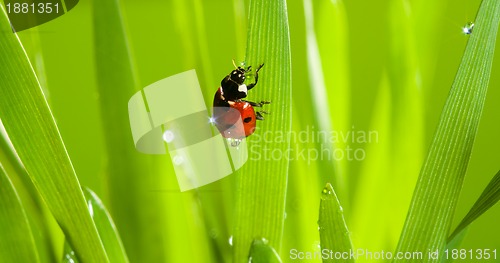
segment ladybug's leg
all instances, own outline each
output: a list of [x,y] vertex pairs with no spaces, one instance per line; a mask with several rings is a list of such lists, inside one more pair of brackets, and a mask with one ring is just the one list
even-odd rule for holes
[[254,102],[245,100],[241,100],[248,103],[252,106],[255,107],[261,107],[266,104],[270,104],[272,102],[268,101]]
[[260,64],[255,73],[255,78],[254,76],[255,82],[248,85],[247,86],[247,90],[249,90],[256,86],[256,85],[258,82],[258,74],[259,70],[263,67],[264,64]]
[[256,114],[256,119],[259,120],[264,120],[263,114],[269,114],[268,112],[264,111],[257,111]]

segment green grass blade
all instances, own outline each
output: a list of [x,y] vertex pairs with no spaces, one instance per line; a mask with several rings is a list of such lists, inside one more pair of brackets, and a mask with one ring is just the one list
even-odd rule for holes
[[69,242],[64,242],[63,252],[63,256],[61,262],[64,263],[78,263],[80,262],[76,256],[74,251],[68,243]]
[[[381,139],[378,143],[369,144],[366,148],[366,158],[363,162],[360,168],[360,175],[356,188],[356,193],[351,212],[346,211],[350,216],[349,226],[352,232],[356,234],[356,247],[374,251],[388,250],[386,240],[390,240],[389,235],[391,226],[388,222],[388,215],[395,214],[399,211],[394,211],[385,204],[392,201],[387,192],[388,187],[393,181],[391,177],[392,162],[389,157],[392,140],[385,140]],[[387,138],[391,138],[391,113],[393,106],[391,95],[391,89],[386,72],[383,75],[373,109],[371,123],[369,127],[369,131],[375,131]],[[370,218],[370,223],[367,224],[366,218]]]
[[129,262],[118,233],[113,221],[101,200],[99,198],[94,192],[89,189],[85,187],[84,189],[84,193],[87,200],[88,208],[96,226],[102,241],[110,262]]
[[[333,131],[340,133],[345,133],[351,128],[350,119],[350,101],[349,72],[348,27],[346,13],[343,1],[339,0],[334,1],[328,0],[312,1],[306,0],[304,4],[307,32],[307,42],[309,75],[311,80],[310,86],[313,93],[312,107],[316,108],[316,117],[319,128],[329,133]],[[324,163],[328,164],[322,172],[323,175],[329,175],[324,177],[319,187],[323,187],[326,182],[331,182],[336,189],[339,197],[346,207],[348,200],[347,195],[349,172],[347,158],[333,158],[333,160],[318,161],[319,164]],[[345,152],[349,142],[342,140],[328,140],[320,143],[318,151],[323,147]]]
[[268,241],[264,239],[256,239],[252,244],[249,255],[248,263],[280,263],[282,262],[278,254],[274,249],[274,248],[268,245]]
[[0,241],[0,257],[3,262],[40,262],[35,245],[35,243],[32,232],[21,201],[15,190],[14,186],[3,169],[2,165],[0,165]]
[[[133,262],[167,261],[168,253],[149,243],[156,242],[157,246],[162,247],[165,239],[161,236],[167,219],[160,204],[160,198],[151,192],[150,185],[156,185],[163,185],[163,179],[153,161],[155,157],[139,153],[134,146],[128,116],[128,101],[140,88],[139,81],[125,25],[125,20],[119,0],[106,0],[104,1],[92,1],[94,36],[95,65],[105,141],[105,147],[107,160],[105,169],[107,177],[107,197],[110,203],[108,208],[119,231],[129,259]],[[165,156],[156,156],[164,160]]]
[[[352,245],[348,229],[344,219],[343,209],[331,184],[328,183],[323,190],[321,199],[318,224],[320,231],[321,247],[322,251],[326,249],[333,252],[349,253],[352,249]],[[328,257],[323,259],[323,262],[354,262],[353,258],[345,259],[337,259]]]
[[[234,232],[234,262],[246,262],[251,244],[255,238],[259,237],[269,240],[269,245],[279,251],[283,232],[288,169],[289,160],[284,156],[280,158],[274,158],[264,157],[265,149],[279,152],[284,155],[289,146],[289,139],[276,138],[279,134],[286,135],[291,129],[291,60],[287,9],[285,0],[268,1],[262,0],[251,0],[249,11],[249,27],[247,43],[246,64],[254,66],[265,63],[260,73],[259,84],[251,92],[249,99],[254,100],[271,100],[272,104],[266,106],[266,110],[270,112],[265,121],[259,122],[255,135],[248,137],[248,146],[255,151],[261,153],[260,157],[249,153],[249,160],[237,175],[236,204],[236,214]],[[262,138],[262,132],[267,132],[268,138],[271,142],[263,143]]]
[[[57,259],[53,249],[53,241],[59,237],[63,237],[62,232],[56,222],[46,205],[42,200],[23,165],[20,161],[0,121],[0,162],[13,184],[29,220],[31,231],[32,231],[40,262],[53,262]],[[56,231],[49,231],[50,227],[57,229]]]
[[[317,209],[319,205],[321,190],[328,179],[322,177],[323,173],[319,173],[320,169],[320,163],[309,158],[294,157],[290,162],[288,178],[285,226],[281,253],[288,253],[293,249],[300,251],[309,251],[313,245],[318,250],[319,240],[319,234],[317,230]],[[312,102],[307,65],[306,35],[304,1],[289,1],[287,7],[289,18],[289,25],[293,30],[294,34],[289,35],[293,53],[292,60],[292,82],[295,87],[303,87],[293,91],[292,97],[293,105],[302,105],[299,107],[292,107],[292,133],[297,134],[303,133],[312,127],[318,127],[314,117],[314,107],[310,106]],[[290,148],[294,154],[299,152],[319,149],[320,144],[310,140],[303,142],[296,140],[290,140]],[[330,170],[324,177],[333,175]],[[283,259],[290,257],[284,254]],[[318,260],[310,262],[321,262]]]
[[[166,2],[147,4],[137,2],[127,3],[120,1],[94,1],[94,9],[95,33],[99,32],[100,40],[95,39],[98,63],[95,68],[98,70],[100,101],[105,130],[108,160],[109,195],[100,195],[104,202],[111,201],[107,207],[119,231],[128,256],[131,262],[143,261],[184,262],[188,254],[191,262],[209,262],[221,251],[217,249],[224,245],[223,255],[231,256],[231,249],[229,245],[228,224],[218,218],[226,215],[220,208],[220,202],[214,209],[209,201],[212,196],[219,195],[220,191],[212,190],[216,184],[194,191],[179,193],[177,180],[172,163],[168,155],[145,155],[135,150],[131,137],[126,104],[129,98],[140,88],[166,77],[188,69],[196,68],[200,83],[205,83],[209,77],[203,65],[207,65],[202,59],[208,59],[209,65],[214,61],[200,54],[202,49],[212,54],[212,48],[199,47],[211,43],[211,33],[207,34],[208,42],[198,39],[207,39],[199,35],[217,27],[209,26],[212,19],[207,17],[221,12],[219,6],[202,2],[203,6],[195,7],[196,1],[175,0]],[[209,90],[209,95],[204,93],[207,103],[213,96],[217,82],[201,86],[203,92]],[[153,19],[146,30],[158,32],[144,35],[144,16]],[[203,13],[205,20],[197,16],[193,19],[193,12]],[[140,86],[134,86],[131,76],[138,80]],[[195,28],[201,24],[205,29]],[[107,36],[114,31],[112,37]],[[225,20],[216,20],[221,23]]]
[[462,220],[450,236],[448,242],[452,240],[461,232],[479,217],[497,203],[500,199],[500,170],[492,179],[468,213]]
[[[459,249],[459,247],[462,243],[466,236],[468,232],[469,227],[467,227],[464,229],[452,239],[449,239],[447,244],[446,247],[447,250],[450,251],[454,249]],[[442,257],[441,262],[454,262],[453,257],[445,258],[447,257]]]
[[20,42],[16,35],[12,33],[5,11],[2,6],[2,12],[0,16],[0,82],[2,86],[0,90],[0,117],[9,136],[32,181],[57,221],[74,247],[79,258],[88,262],[107,262],[107,257],[94,225],[87,210],[84,197],[74,170],[52,115],[36,77]]
[[[390,148],[387,157],[390,164],[389,177],[385,187],[393,190],[385,194],[391,201],[391,208],[388,212],[387,218],[384,222],[389,234],[389,241],[384,249],[393,251],[397,245],[405,219],[405,212],[402,213],[398,211],[407,211],[414,187],[425,156],[424,129],[423,118],[425,114],[420,81],[420,66],[418,60],[419,56],[417,52],[415,34],[412,27],[411,5],[409,0],[393,1],[389,4],[390,36],[388,62],[388,79],[391,90],[390,135]],[[381,133],[381,137],[388,136]]]
[[[474,31],[469,40],[457,74],[444,108],[432,143],[428,155],[420,173],[409,211],[397,250],[401,252],[410,251],[418,251],[423,252],[441,250],[445,247],[447,236],[464,178],[485,100],[492,64],[498,25],[500,21],[500,2],[495,0],[484,0],[477,15]],[[432,262],[437,261],[424,256],[424,260],[418,262]]]

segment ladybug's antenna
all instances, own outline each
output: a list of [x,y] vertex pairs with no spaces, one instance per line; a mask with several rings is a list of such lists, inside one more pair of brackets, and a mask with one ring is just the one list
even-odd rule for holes
[[239,68],[238,67],[235,62],[234,58],[233,57],[232,62],[235,68]]

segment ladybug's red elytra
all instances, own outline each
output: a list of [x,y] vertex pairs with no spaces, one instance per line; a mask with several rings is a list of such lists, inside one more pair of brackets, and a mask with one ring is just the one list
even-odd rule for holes
[[[246,68],[235,66],[235,69],[221,81],[221,85],[216,92],[213,103],[213,121],[224,138],[240,140],[254,133],[256,126],[256,120],[264,120],[263,115],[268,113],[264,111],[255,111],[253,107],[261,107],[265,104],[271,103],[267,101],[262,101],[258,103],[244,100],[247,96],[248,91],[255,87],[258,81],[258,73],[264,64],[262,64],[255,70],[254,81],[256,82],[246,85],[245,82],[246,76],[250,75],[251,69],[251,65]],[[242,125],[234,125],[241,117]]]

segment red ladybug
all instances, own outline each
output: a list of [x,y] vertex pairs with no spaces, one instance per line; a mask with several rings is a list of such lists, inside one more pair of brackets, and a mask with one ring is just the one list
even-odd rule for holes
[[[214,97],[213,106],[213,115],[212,120],[224,138],[240,140],[254,133],[256,125],[256,120],[263,120],[263,114],[268,113],[264,111],[255,111],[253,107],[260,107],[271,102],[265,101],[259,103],[243,100],[246,97],[249,90],[255,87],[258,81],[258,73],[264,64],[260,64],[255,73],[255,82],[247,85],[243,83],[251,70],[251,66],[246,68],[238,67],[234,70],[221,81],[221,85],[218,89]],[[242,125],[237,123],[241,117]]]

